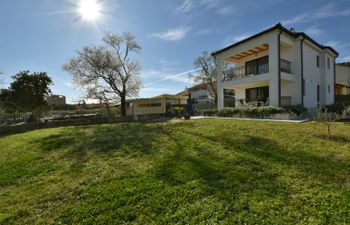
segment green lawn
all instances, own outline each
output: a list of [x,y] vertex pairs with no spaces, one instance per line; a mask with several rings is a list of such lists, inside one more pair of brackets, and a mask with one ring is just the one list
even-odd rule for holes
[[296,124],[209,119],[205,120],[159,123],[135,123],[78,127],[69,127],[34,131],[21,134],[0,137],[0,224],[182,224],[350,224],[350,124],[336,123],[332,128],[335,139],[325,140],[325,128],[320,125],[312,123]]

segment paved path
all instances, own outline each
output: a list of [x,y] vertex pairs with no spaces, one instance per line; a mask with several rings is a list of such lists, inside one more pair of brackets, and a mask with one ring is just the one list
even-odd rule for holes
[[218,117],[200,116],[194,116],[190,118],[193,119],[222,119],[235,120],[252,121],[256,121],[273,122],[278,122],[295,123],[301,123],[306,122],[311,120],[312,119],[296,120],[284,120],[270,119],[266,119],[248,118],[243,118],[225,117]]

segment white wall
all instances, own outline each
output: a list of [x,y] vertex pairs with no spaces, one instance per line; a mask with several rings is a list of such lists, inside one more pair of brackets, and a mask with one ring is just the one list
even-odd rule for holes
[[[132,108],[131,106],[128,110],[128,115],[137,115],[156,114],[166,113],[166,108],[165,99],[143,99],[145,100],[140,99],[132,102]],[[159,103],[162,105],[159,107],[140,107],[140,104],[150,104],[153,103]]]
[[309,46],[305,40],[303,47],[304,59],[304,76],[305,84],[304,105],[305,107],[310,108],[317,107],[317,85],[321,85],[321,64],[319,68],[318,66],[317,68],[317,54],[321,57],[322,53]]
[[300,55],[301,55],[300,48],[300,41],[298,40],[290,40],[288,46],[284,45],[281,46],[281,59],[283,59],[287,60],[291,62],[291,74],[293,74],[294,79],[292,82],[283,80],[281,82],[281,96],[288,96],[292,97],[292,105],[297,105],[301,104],[301,67],[300,69],[301,64]]
[[[327,54],[324,54],[324,67],[325,73],[324,71],[325,78],[324,76],[325,83],[323,89],[322,87],[324,94],[323,93],[324,98],[324,104],[328,105],[333,104],[334,104],[334,95],[335,91],[334,89],[335,85],[334,76],[334,57],[333,57],[329,54],[325,53]],[[330,61],[330,66],[328,69],[327,64],[327,57],[329,57]],[[328,85],[329,87],[329,92],[328,89]]]

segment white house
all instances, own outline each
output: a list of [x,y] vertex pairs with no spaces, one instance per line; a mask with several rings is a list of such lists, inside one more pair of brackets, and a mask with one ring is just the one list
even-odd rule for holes
[[127,100],[127,115],[130,116],[154,115],[159,115],[168,113],[173,112],[175,107],[179,106],[184,107],[186,107],[187,103],[187,97],[185,96],[180,96],[165,94],[164,94],[150,98],[146,98]]
[[[251,104],[256,105],[269,105],[277,107],[289,105],[300,105],[310,108],[317,107],[323,105],[333,104],[335,100],[335,60],[338,54],[332,47],[319,44],[303,32],[296,32],[292,29],[287,29],[280,24],[278,24],[268,29],[213,53],[218,65],[218,80],[217,84],[218,96],[218,110],[227,107],[232,107],[232,105],[225,105],[225,93],[234,93],[235,103],[233,107],[239,107]],[[228,63],[234,66],[232,75],[224,79],[223,74],[223,65]]]
[[[209,84],[199,84],[195,85],[193,87],[187,88],[183,91],[175,95],[180,96],[188,96],[191,92],[191,97],[194,103],[210,103],[214,102],[214,98],[211,93],[211,89],[212,90]],[[217,84],[212,84],[215,85]]]

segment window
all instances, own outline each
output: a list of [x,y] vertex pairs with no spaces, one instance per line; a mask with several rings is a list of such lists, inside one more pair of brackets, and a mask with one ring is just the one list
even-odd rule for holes
[[264,57],[253,60],[246,62],[245,66],[246,70],[246,75],[255,75],[267,73],[269,72],[269,59],[267,55],[266,57]]
[[151,107],[161,107],[161,103],[151,103]]
[[256,60],[254,60],[252,61],[246,62],[246,75],[254,75],[252,74],[256,75],[257,73],[257,64]]
[[234,107],[236,106],[235,91],[234,89],[224,89],[224,107]]
[[144,108],[157,107],[161,107],[161,103],[140,103],[139,106],[140,108]]
[[268,86],[264,87],[254,88],[246,89],[246,102],[261,102],[266,103],[269,97],[269,87]]
[[330,59],[331,58],[327,57],[327,68],[330,69]]
[[330,91],[331,88],[329,84],[328,87],[328,93],[330,93],[331,89]]
[[320,57],[321,56],[317,55],[317,67],[320,67]]
[[150,104],[146,103],[140,103],[139,106],[141,108],[146,108],[150,107]]

